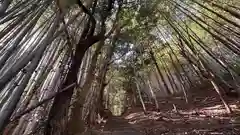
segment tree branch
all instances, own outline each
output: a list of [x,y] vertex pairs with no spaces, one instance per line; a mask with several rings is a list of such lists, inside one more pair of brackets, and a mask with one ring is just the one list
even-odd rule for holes
[[13,122],[17,120],[22,116],[32,111],[38,107],[49,101],[55,97],[63,92],[64,92],[70,89],[71,88],[76,86],[76,83],[74,83],[64,88],[58,92],[57,92],[45,99],[44,99],[36,104],[30,107],[24,111],[15,116],[10,122]]

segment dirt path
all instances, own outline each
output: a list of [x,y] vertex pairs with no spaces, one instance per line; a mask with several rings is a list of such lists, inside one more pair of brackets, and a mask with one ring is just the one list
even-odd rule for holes
[[97,131],[96,130],[94,131],[89,132],[83,135],[145,135],[133,125],[129,123],[129,121],[123,117],[114,117],[114,116],[110,118],[106,123],[102,129]]
[[[207,98],[203,92],[203,94],[199,93],[195,95],[192,95],[193,97],[191,102],[187,104],[185,102],[181,97],[174,97],[166,99],[160,99],[159,103],[161,110],[160,112],[156,112],[153,105],[149,104],[146,105],[148,109],[148,113],[146,114],[143,113],[141,107],[136,107],[131,109],[124,115],[120,117],[112,117],[108,120],[103,129],[102,135],[240,135],[240,103],[235,99],[227,99],[230,106],[234,112],[233,114],[227,114],[227,113],[221,102],[214,93],[209,92]],[[173,103],[176,107],[174,110]]]
[[141,135],[142,133],[135,127],[133,126],[135,125],[130,124],[128,120],[123,118],[124,117],[111,117],[111,119],[109,119],[104,127],[103,131],[108,131],[112,132],[112,135]]

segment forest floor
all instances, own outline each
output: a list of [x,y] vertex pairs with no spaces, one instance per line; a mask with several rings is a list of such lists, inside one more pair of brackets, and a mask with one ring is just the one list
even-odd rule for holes
[[101,129],[98,129],[98,134],[107,135],[187,135],[240,135],[240,103],[237,99],[225,98],[233,111],[233,114],[228,114],[217,94],[213,90],[209,90],[204,92],[199,93],[193,93],[189,95],[190,99],[188,105],[182,97],[177,96],[159,99],[159,103],[160,111],[153,110],[155,107],[151,104],[146,104],[147,108],[147,113],[145,114],[140,106],[129,109],[123,116],[117,117],[111,117]]

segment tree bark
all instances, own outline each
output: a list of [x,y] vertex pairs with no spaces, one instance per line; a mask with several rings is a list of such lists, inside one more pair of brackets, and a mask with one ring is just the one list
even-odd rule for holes
[[160,110],[158,102],[156,95],[153,90],[151,84],[149,80],[147,81],[150,91],[151,95],[154,100],[157,111],[161,111]]
[[147,112],[146,107],[143,99],[142,96],[139,84],[138,80],[135,78],[135,81],[138,93],[140,101],[142,105],[144,113],[145,115]]
[[85,129],[85,123],[82,117],[82,112],[84,105],[85,100],[90,90],[95,77],[95,73],[97,61],[99,55],[102,48],[104,44],[104,41],[100,41],[94,54],[92,57],[92,58],[86,79],[82,88],[83,89],[77,89],[76,95],[76,99],[74,99],[72,106],[70,119],[67,126],[68,126],[68,131],[67,131],[69,135],[74,135],[78,133],[82,133]]
[[168,95],[172,94],[171,93],[171,92],[163,76],[163,74],[162,74],[157,62],[153,52],[154,51],[150,50],[150,54],[155,66],[156,66],[158,73],[160,76],[165,88]]
[[[75,88],[71,88],[68,90],[63,92],[56,96],[49,114],[48,123],[45,130],[45,134],[48,135],[65,135],[67,131],[66,126],[67,128],[67,123],[69,111],[70,104],[73,93],[73,92]],[[62,86],[62,88],[63,88],[77,82],[77,77],[79,69],[83,59],[84,55],[88,48],[97,42],[105,36],[101,33],[95,36],[91,36],[85,39],[81,39],[76,48],[76,52],[72,60],[72,63],[68,73],[65,81]]]

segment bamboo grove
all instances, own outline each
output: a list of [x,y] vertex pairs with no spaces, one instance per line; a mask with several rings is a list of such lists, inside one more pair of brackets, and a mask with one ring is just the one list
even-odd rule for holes
[[[206,84],[215,89],[228,112],[232,113],[223,95],[237,95],[240,91],[239,81],[240,67],[239,55],[240,51],[240,2],[236,0],[128,0],[69,0],[2,0],[0,8],[0,110],[0,134],[9,135],[28,135],[32,134],[61,135],[76,135],[82,133],[88,125],[95,123],[98,114],[103,115],[105,108],[110,110],[114,103],[114,97],[120,92],[126,95],[123,98],[124,105],[122,111],[139,101],[145,110],[144,100],[153,100],[156,105],[156,109],[160,109],[157,104],[156,92],[168,95],[182,92],[186,102],[191,102],[191,97],[188,92],[201,85]],[[154,85],[153,78],[158,81]]]

